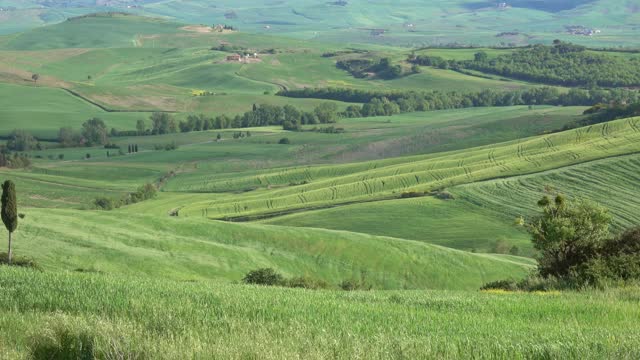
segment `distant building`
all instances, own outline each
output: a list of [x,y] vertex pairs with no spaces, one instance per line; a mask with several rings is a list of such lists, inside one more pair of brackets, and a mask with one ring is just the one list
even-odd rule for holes
[[238,62],[241,61],[242,57],[242,56],[238,54],[235,54],[227,56],[227,61],[234,61]]

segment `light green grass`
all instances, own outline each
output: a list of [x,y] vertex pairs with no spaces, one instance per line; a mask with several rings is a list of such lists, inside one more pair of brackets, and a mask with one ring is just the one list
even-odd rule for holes
[[[363,279],[377,289],[414,289],[419,288],[474,289],[489,281],[511,276],[523,277],[532,266],[528,259],[475,254],[404,240],[343,232],[260,225],[233,224],[196,219],[183,219],[152,215],[139,215],[135,205],[127,209],[109,212],[21,208],[26,215],[15,235],[15,251],[17,255],[32,257],[48,271],[83,269],[97,270],[106,273],[180,280],[215,279],[221,281],[238,281],[250,270],[263,267],[272,267],[288,276],[310,275],[336,285],[344,279]],[[140,205],[153,206],[154,199]]]
[[[259,190],[236,196],[225,201],[205,202],[191,205],[181,211],[181,215],[215,217],[236,216],[262,216],[266,214],[297,211],[358,201],[382,200],[400,196],[403,191],[426,191],[484,180],[533,173],[618,155],[637,153],[640,149],[637,141],[640,136],[636,119],[626,119],[584,128],[467,150],[421,156],[390,159],[368,163],[284,169],[272,172],[207,182],[207,189],[243,189],[260,184]],[[269,190],[271,185],[284,185],[306,180],[304,185]],[[180,176],[172,181],[180,182]]]
[[158,359],[207,358],[243,359],[250,358],[271,359],[294,358],[317,359],[395,359],[418,358],[532,359],[549,358],[576,359],[633,359],[639,357],[638,290],[633,288],[594,292],[554,294],[497,294],[474,292],[412,291],[379,291],[350,293],[249,287],[240,285],[178,282],[93,274],[43,273],[2,268],[0,272],[0,326],[4,335],[0,338],[0,357],[23,359],[36,338],[68,331],[72,338],[84,334],[94,338],[99,357],[142,356]]
[[636,199],[640,181],[640,156],[636,154],[627,156],[611,158],[537,174],[476,183],[453,188],[452,191],[464,200],[481,206],[488,212],[493,212],[507,218],[514,218],[518,216],[530,217],[538,211],[535,205],[538,199],[545,195],[561,193],[573,199],[582,199],[594,201],[608,208],[613,216],[616,226],[616,230],[637,226],[640,222],[640,212]]
[[263,221],[268,224],[342,230],[425,241],[425,242],[468,251],[491,252],[497,241],[505,241],[513,246],[517,246],[521,254],[531,255],[530,239],[524,231],[505,219],[471,206],[465,201],[450,200],[446,201],[428,197],[417,199],[395,200],[347,206],[324,210],[306,212]]

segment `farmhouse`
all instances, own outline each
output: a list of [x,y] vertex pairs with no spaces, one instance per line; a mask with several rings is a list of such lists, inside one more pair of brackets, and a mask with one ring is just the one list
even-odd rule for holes
[[241,61],[242,57],[241,55],[237,54],[233,54],[228,56],[227,57],[227,61],[237,61],[237,62]]

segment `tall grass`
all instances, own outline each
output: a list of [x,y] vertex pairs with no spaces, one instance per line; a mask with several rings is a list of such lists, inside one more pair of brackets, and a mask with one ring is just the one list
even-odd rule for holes
[[98,358],[182,359],[186,358],[273,359],[291,358],[386,359],[441,358],[513,359],[561,358],[566,359],[636,358],[640,355],[639,292],[636,288],[582,293],[513,294],[469,292],[372,291],[367,292],[312,291],[203,283],[190,283],[80,274],[46,273],[0,268],[0,327],[3,335],[0,341],[0,354],[20,358],[44,346],[72,347],[90,343]]

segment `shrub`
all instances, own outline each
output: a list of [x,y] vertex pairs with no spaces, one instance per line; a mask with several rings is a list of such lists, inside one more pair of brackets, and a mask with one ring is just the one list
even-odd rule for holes
[[269,286],[277,286],[283,284],[283,276],[275,271],[274,269],[268,268],[263,268],[261,269],[253,270],[246,274],[242,281],[246,284],[262,285]]
[[401,199],[413,198],[417,198],[426,196],[425,192],[422,192],[413,191],[409,192],[403,192],[400,197],[401,197]]
[[94,204],[97,209],[102,210],[110,211],[111,210],[118,207],[116,202],[112,199],[105,197],[99,197],[94,200]]
[[308,276],[300,276],[302,277],[297,277],[285,280],[282,285],[287,287],[294,288],[300,288],[317,290],[320,289],[327,289],[331,287],[330,284],[325,281],[320,279],[316,279]]
[[[20,257],[13,256],[10,266],[20,267],[41,270],[41,267],[32,259]],[[8,257],[7,253],[0,253],[0,265],[8,265]]]
[[157,189],[155,185],[150,183],[148,183],[138,188],[135,193],[134,192],[127,195],[121,202],[127,205],[133,204],[137,203],[154,198],[157,194]]
[[363,280],[349,279],[345,280],[343,280],[339,285],[340,288],[345,291],[352,291],[367,290],[367,291],[372,289],[372,286],[368,284]]
[[176,143],[174,142],[170,142],[172,143],[164,144],[158,144],[154,145],[154,149],[158,151],[165,150],[165,151],[169,151],[176,150],[178,147]]
[[442,200],[455,200],[455,196],[452,194],[446,191],[439,191],[433,196],[436,198]]
[[481,291],[492,290],[518,291],[519,289],[517,280],[512,279],[506,280],[501,280],[490,282],[484,285],[480,289]]
[[287,145],[291,144],[290,140],[288,139],[290,138],[282,138],[279,140],[279,144],[286,145]]

